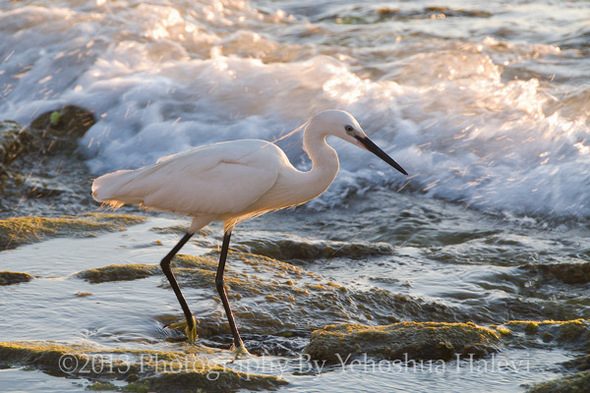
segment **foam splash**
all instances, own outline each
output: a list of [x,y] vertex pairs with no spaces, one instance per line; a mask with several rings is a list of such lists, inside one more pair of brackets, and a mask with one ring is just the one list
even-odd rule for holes
[[[553,45],[521,42],[516,44],[492,38],[476,40],[404,39],[376,48],[338,43],[348,33],[321,23],[311,24],[281,11],[262,13],[244,1],[157,2],[152,4],[132,1],[97,2],[96,6],[15,6],[0,13],[0,51],[2,96],[0,117],[27,123],[38,114],[69,103],[91,108],[99,120],[79,144],[91,170],[97,174],[149,164],[161,157],[203,144],[232,139],[255,138],[273,140],[304,123],[314,113],[333,107],[353,112],[370,136],[412,174],[409,183],[357,148],[334,140],[343,168],[333,187],[312,206],[323,208],[341,203],[347,194],[358,193],[376,185],[396,190],[402,188],[456,201],[478,209],[511,213],[590,217],[590,133],[585,112],[576,117],[568,109],[548,111],[557,98],[547,92],[548,81],[535,78],[505,79],[506,67],[519,61],[543,58],[556,62],[562,51]],[[304,169],[308,166],[297,135],[280,142],[296,165]],[[375,34],[372,26],[366,26],[365,35]],[[319,31],[326,38],[318,43]]]

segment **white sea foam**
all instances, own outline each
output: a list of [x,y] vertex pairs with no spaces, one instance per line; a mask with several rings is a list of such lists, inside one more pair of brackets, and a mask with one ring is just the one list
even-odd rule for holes
[[[71,103],[94,110],[98,122],[79,143],[93,174],[148,164],[163,156],[206,143],[239,138],[274,139],[302,124],[310,115],[328,108],[340,108],[354,113],[369,134],[412,175],[405,189],[457,201],[485,210],[590,217],[590,131],[586,112],[573,117],[567,106],[580,107],[580,102],[566,102],[557,110],[549,110],[560,98],[548,93],[568,86],[534,77],[515,79],[505,77],[512,64],[533,62],[538,58],[558,62],[563,55],[557,46],[521,40],[512,42],[486,37],[480,39],[396,38],[385,40],[378,25],[347,26],[307,21],[280,11],[261,13],[245,1],[162,1],[149,4],[132,1],[100,2],[93,6],[74,1],[51,7],[36,5],[4,7],[0,14],[0,83],[2,95],[0,118],[28,123],[40,113]],[[312,206],[320,208],[339,203],[347,192],[360,192],[377,184],[397,191],[407,180],[357,148],[333,141],[340,153],[343,169],[332,188]],[[297,135],[281,142],[294,163],[303,168],[307,166]]]

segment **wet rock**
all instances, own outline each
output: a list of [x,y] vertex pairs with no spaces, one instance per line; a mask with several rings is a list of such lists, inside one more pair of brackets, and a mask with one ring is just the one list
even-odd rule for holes
[[[467,320],[467,316],[449,307],[377,289],[365,290],[350,289],[325,279],[300,267],[263,256],[230,251],[226,268],[225,283],[232,307],[244,333],[259,334],[272,334],[278,331],[312,331],[328,324],[353,322],[367,324],[387,324],[398,322],[402,317],[418,320],[427,320],[436,316],[448,321]],[[217,252],[202,257],[180,256],[173,262],[174,270],[181,287],[192,287],[218,298],[214,283],[217,266]],[[219,301],[217,309],[196,310],[199,334],[204,337],[230,332]]]
[[92,112],[82,108],[74,106],[65,106],[60,109],[44,113],[30,123],[31,134],[34,135],[33,146],[38,150],[46,154],[72,153],[77,147],[78,138],[82,137],[90,127],[94,125],[96,121]]
[[[450,321],[467,320],[468,316],[444,305],[425,301],[379,289],[363,290],[349,289],[318,276],[300,267],[263,256],[230,251],[225,276],[225,283],[232,307],[244,335],[274,335],[289,331],[310,332],[329,324],[352,322],[370,324],[387,324],[398,322],[402,317],[417,320],[427,320],[434,318]],[[219,254],[215,252],[203,256],[177,255],[171,264],[181,288],[192,288],[199,291],[200,296],[215,302],[212,306],[193,308],[197,320],[199,336],[205,338],[230,334],[229,327],[215,287],[215,278]],[[77,273],[76,277],[96,283],[119,280],[131,280],[162,274],[159,264],[125,264],[87,270]],[[182,321],[183,315],[179,313],[176,320],[165,320],[165,324]],[[163,278],[161,283],[169,289],[169,283]]]
[[77,147],[78,138],[82,137],[91,126],[96,122],[93,115],[90,111],[74,106],[65,106],[60,109],[44,113],[34,120],[27,129],[15,121],[0,121],[0,164],[8,164],[23,153],[28,152],[47,154],[72,153]]
[[140,392],[157,391],[161,393],[172,392],[195,392],[199,391],[228,392],[244,389],[252,390],[271,389],[287,383],[276,376],[266,376],[235,371],[209,359],[214,352],[208,349],[192,346],[180,349],[173,348],[169,351],[160,351],[124,349],[109,349],[86,345],[67,344],[35,341],[25,342],[0,342],[0,367],[24,366],[33,367],[55,376],[84,378],[95,380],[95,386],[111,386],[113,380],[121,380],[129,382],[123,390]]
[[440,360],[445,361],[454,359],[458,355],[473,355],[479,357],[495,352],[501,343],[500,337],[494,330],[478,326],[472,323],[407,322],[402,322],[385,326],[368,326],[355,324],[331,325],[315,331],[311,334],[311,341],[305,351],[313,359],[330,363],[343,363],[364,355],[389,360]]
[[590,354],[586,354],[588,355],[579,356],[573,359],[563,363],[563,365],[569,369],[575,369],[579,371],[583,371],[590,370]]
[[81,237],[91,236],[99,232],[108,231],[116,231],[128,226],[145,222],[146,218],[141,216],[118,214],[110,214],[92,213],[74,216],[65,216],[58,218],[28,217],[18,217],[0,220],[0,249],[14,248],[20,245],[40,241],[48,238],[64,236]]
[[546,344],[553,342],[558,344],[585,350],[590,353],[590,321],[582,319],[576,319],[568,321],[511,321],[507,322],[503,325],[512,331],[524,333],[526,340],[520,339],[518,344],[525,344],[534,345],[542,342]]
[[127,281],[145,278],[162,272],[157,265],[133,264],[126,264],[124,265],[111,265],[99,268],[85,270],[75,274],[75,277],[86,280],[94,284],[99,283],[115,281]]
[[524,335],[514,335],[510,341],[512,345],[516,344],[522,346],[535,347],[551,345],[555,345],[564,346],[576,350],[581,350],[590,353],[590,321],[582,319],[562,321],[555,321],[551,320],[543,321],[510,321],[502,325],[515,333],[524,333]]
[[51,112],[45,113],[33,121],[29,127],[23,127],[13,122],[0,122],[0,189],[2,193],[0,200],[0,217],[13,217],[18,209],[18,215],[52,215],[69,214],[73,211],[80,211],[79,206],[96,206],[89,193],[91,177],[83,159],[74,154],[78,145],[78,139],[95,123],[92,113],[84,109],[72,106],[67,106]]
[[12,121],[0,121],[0,165],[6,165],[13,161],[17,157],[26,150],[26,144],[22,141],[25,139],[26,129],[16,122]]
[[0,187],[2,194],[0,201],[0,218],[7,218],[17,216],[30,216],[34,215],[53,216],[58,216],[75,212],[93,210],[98,206],[93,200],[89,191],[91,186],[91,177],[85,164],[82,160],[74,156],[67,156],[63,155],[49,156],[30,152],[21,156],[10,164],[9,168],[0,174]]
[[28,282],[35,278],[35,277],[27,273],[17,272],[4,271],[0,271],[0,285],[10,285],[19,283]]
[[323,258],[334,258],[338,257],[359,258],[375,255],[385,255],[393,253],[393,246],[387,243],[349,242],[327,241],[321,241],[303,238],[296,236],[282,236],[272,233],[265,233],[259,236],[252,235],[246,240],[238,240],[232,247],[233,249],[244,252],[261,255],[285,261],[299,260],[304,261],[315,260]]
[[553,393],[557,392],[562,393],[581,393],[590,391],[590,370],[576,373],[554,380],[534,385],[527,390],[528,393]]
[[553,264],[527,264],[520,267],[522,269],[526,270],[531,273],[558,280],[566,284],[585,284],[590,282],[590,263],[555,263]]

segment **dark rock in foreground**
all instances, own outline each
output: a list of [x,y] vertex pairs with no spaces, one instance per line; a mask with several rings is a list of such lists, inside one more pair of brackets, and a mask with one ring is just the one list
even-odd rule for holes
[[554,380],[534,385],[526,391],[529,393],[585,393],[590,392],[590,370],[585,371],[573,374]]
[[26,366],[36,368],[54,376],[85,378],[95,381],[94,389],[99,387],[116,388],[110,381],[121,380],[129,383],[123,390],[141,392],[156,391],[160,393],[189,393],[205,391],[210,392],[231,392],[241,389],[255,390],[272,389],[288,383],[279,377],[254,374],[236,371],[210,360],[211,350],[192,346],[163,351],[124,349],[109,349],[86,345],[67,344],[36,341],[0,342],[0,367]]

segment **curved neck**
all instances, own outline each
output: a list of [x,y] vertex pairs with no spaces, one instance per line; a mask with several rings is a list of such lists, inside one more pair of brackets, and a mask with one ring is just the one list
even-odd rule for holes
[[306,173],[307,180],[307,184],[314,185],[314,191],[317,191],[316,196],[322,193],[333,181],[339,169],[339,162],[337,153],[326,141],[327,133],[322,133],[304,132],[303,141],[303,149],[308,155],[312,163],[312,169]]

